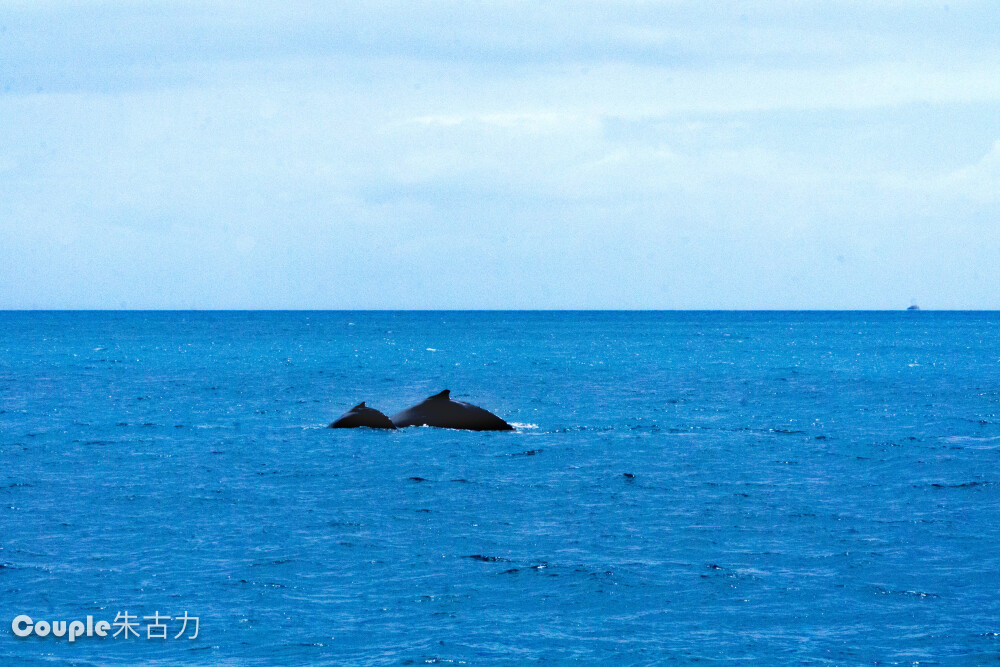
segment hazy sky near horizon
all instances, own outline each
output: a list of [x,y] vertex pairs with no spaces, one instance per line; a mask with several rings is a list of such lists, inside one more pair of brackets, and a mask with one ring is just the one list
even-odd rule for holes
[[33,2],[0,3],[0,308],[904,308],[914,301],[925,308],[1000,308],[1000,2],[979,2],[513,2],[259,3],[213,2]]

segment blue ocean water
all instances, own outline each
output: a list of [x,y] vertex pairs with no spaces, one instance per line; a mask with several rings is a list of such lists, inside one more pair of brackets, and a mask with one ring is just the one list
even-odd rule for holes
[[[975,664],[1000,659],[1000,313],[244,312],[0,312],[0,588],[3,592],[0,662],[23,664],[511,664],[708,662],[722,664]],[[456,398],[485,406],[519,427],[514,433],[474,433],[418,427],[393,432],[325,429],[326,424],[363,399],[389,415],[447,387]],[[20,613],[37,620],[111,620],[125,611],[140,619],[140,638],[15,638],[10,623]],[[199,617],[198,636],[161,639],[145,638],[152,614]]]

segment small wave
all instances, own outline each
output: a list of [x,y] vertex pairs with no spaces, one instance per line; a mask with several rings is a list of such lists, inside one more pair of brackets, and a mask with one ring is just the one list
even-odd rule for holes
[[878,595],[897,595],[921,598],[940,598],[938,594],[921,591],[911,590],[895,590],[876,585],[874,587]]
[[[548,563],[540,563],[542,564],[531,565],[527,567],[523,568],[512,568],[503,571],[498,574],[505,575],[512,575],[517,574],[523,570],[527,570],[540,571],[548,568]],[[548,574],[553,577],[558,576],[555,574]]]
[[539,428],[538,424],[528,423],[510,422],[510,425],[517,429],[535,429]]
[[490,556],[478,554],[474,554],[472,555],[464,556],[464,558],[482,562],[512,562],[511,560],[503,557],[495,556]]
[[989,442],[1000,440],[1000,436],[948,436],[941,439],[944,441],[950,443],[966,443]]
[[284,589],[288,587],[286,585],[275,582],[261,582],[252,580],[242,579],[238,583],[271,588]]
[[973,488],[978,487],[993,486],[995,483],[988,481],[969,481],[969,482],[949,484],[935,483],[930,484],[931,487],[936,488],[951,488],[955,489],[962,488]]
[[250,567],[254,567],[274,565],[281,565],[293,562],[291,559],[275,559],[277,560],[263,561],[257,561],[250,564]]
[[596,432],[610,432],[615,430],[615,428],[611,426],[587,426],[583,425],[581,426],[567,427],[555,430],[554,433],[566,433],[579,431]]

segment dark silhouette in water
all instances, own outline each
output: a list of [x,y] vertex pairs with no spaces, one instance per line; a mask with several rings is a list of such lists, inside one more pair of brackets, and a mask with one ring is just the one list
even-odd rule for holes
[[329,428],[350,428],[365,427],[381,429],[394,429],[396,428],[388,417],[378,410],[368,407],[363,402],[352,408],[334,422],[330,424]]
[[918,305],[914,304],[907,308],[908,311],[919,311],[920,309]]
[[407,409],[392,416],[391,421],[398,428],[424,425],[445,428],[482,431],[490,430],[501,431],[514,430],[512,426],[502,419],[486,410],[471,404],[450,399],[450,390],[445,390]]

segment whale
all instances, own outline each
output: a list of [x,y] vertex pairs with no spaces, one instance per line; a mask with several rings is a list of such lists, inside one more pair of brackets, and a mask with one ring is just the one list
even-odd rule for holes
[[351,409],[339,418],[330,424],[328,428],[351,428],[366,427],[380,429],[394,429],[396,428],[390,419],[384,414],[376,409],[368,407],[362,402]]
[[423,425],[444,428],[481,431],[511,431],[513,427],[501,418],[482,408],[471,404],[450,399],[450,391],[446,389],[405,410],[393,415],[390,421],[398,428]]

